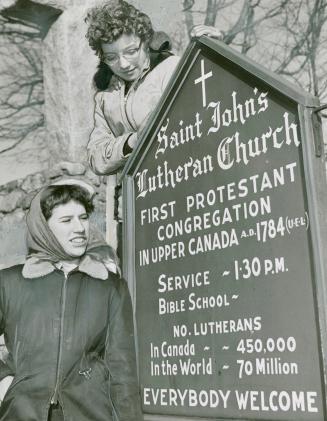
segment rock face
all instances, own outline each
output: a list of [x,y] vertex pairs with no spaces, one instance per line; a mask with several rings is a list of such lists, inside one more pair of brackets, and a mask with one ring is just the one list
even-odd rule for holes
[[24,180],[21,186],[21,188],[25,193],[29,193],[34,192],[44,186],[46,180],[45,176],[41,173],[37,173],[30,176],[25,179]]
[[62,161],[60,162],[54,166],[54,170],[57,171],[58,169],[67,173],[68,175],[77,176],[85,174],[86,170],[86,166],[80,163],[66,161]]
[[[59,161],[66,160],[77,162],[83,162],[86,158],[86,146],[93,126],[94,92],[92,80],[98,61],[93,51],[89,48],[85,35],[87,27],[84,21],[87,10],[102,0],[41,0],[36,2],[28,0],[0,0],[0,12],[9,17],[38,26],[44,36],[40,46],[42,54],[44,101],[45,131],[39,139],[24,140],[19,150],[15,149],[1,157],[0,185],[26,175],[44,170],[46,167],[50,168]],[[21,158],[20,166],[14,167],[14,160]],[[26,158],[30,150],[34,150],[31,156]]]
[[22,192],[18,191],[14,191],[8,194],[4,194],[0,195],[0,212],[4,213],[8,213],[13,211],[18,207],[21,205],[24,196]]
[[73,6],[66,9],[52,26],[44,41],[44,56],[43,67],[44,71],[45,113],[50,153],[50,165],[64,158],[73,161],[84,161],[86,157],[86,146],[93,126],[94,90],[92,84],[92,78],[97,65],[97,59],[89,47],[85,38],[86,28],[84,21],[87,9],[93,5],[91,0],[86,6]]

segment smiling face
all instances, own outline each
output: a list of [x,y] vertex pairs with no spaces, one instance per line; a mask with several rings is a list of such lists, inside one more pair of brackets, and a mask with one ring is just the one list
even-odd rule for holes
[[111,43],[101,43],[102,51],[102,60],[111,68],[112,72],[124,80],[130,82],[136,80],[141,74],[144,67],[148,61],[149,57],[148,50],[139,37],[133,34],[123,34],[115,41]]
[[52,214],[48,220],[48,225],[54,235],[66,253],[72,257],[80,257],[85,253],[89,239],[89,217],[84,206],[80,203],[72,200],[67,203],[56,206],[52,209]]

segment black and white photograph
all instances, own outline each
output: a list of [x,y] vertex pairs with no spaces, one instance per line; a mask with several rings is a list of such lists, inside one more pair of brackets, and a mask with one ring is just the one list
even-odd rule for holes
[[327,145],[327,0],[0,0],[0,421],[327,421]]

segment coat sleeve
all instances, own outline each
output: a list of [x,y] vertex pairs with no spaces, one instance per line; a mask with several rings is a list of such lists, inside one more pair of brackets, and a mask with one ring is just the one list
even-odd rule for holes
[[132,136],[137,136],[136,132],[130,132],[120,136],[115,136],[110,128],[103,111],[103,92],[98,92],[95,97],[94,127],[91,133],[87,149],[89,165],[96,174],[103,175],[113,174],[123,167],[130,154],[124,155],[123,150],[125,142]]
[[[0,381],[6,377],[14,374],[3,355],[3,348],[2,344],[3,342],[1,339],[0,344]],[[4,295],[2,277],[2,273],[0,270],[0,336],[3,335],[5,326]]]
[[143,419],[141,408],[141,403],[138,384],[136,362],[133,320],[133,313],[130,296],[126,282],[120,278],[116,283],[116,287],[111,297],[109,305],[109,319],[107,336],[105,357],[110,377],[109,392],[116,416],[119,421],[139,421]]

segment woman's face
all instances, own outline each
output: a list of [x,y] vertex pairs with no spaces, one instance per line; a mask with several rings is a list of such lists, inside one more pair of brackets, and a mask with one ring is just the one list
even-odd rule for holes
[[112,72],[121,78],[126,81],[133,81],[140,76],[145,65],[148,60],[148,51],[146,46],[139,37],[133,34],[123,34],[115,41],[111,43],[101,43],[102,49],[103,61],[111,68]]
[[59,205],[53,208],[51,217],[48,220],[48,225],[62,247],[67,254],[73,257],[80,257],[85,253],[89,239],[89,218],[84,206],[78,202],[72,200],[65,204]]

